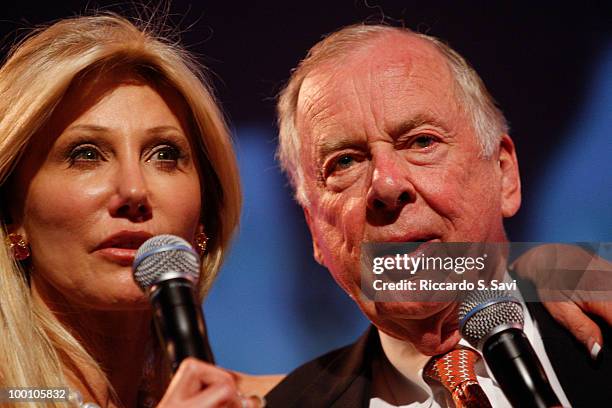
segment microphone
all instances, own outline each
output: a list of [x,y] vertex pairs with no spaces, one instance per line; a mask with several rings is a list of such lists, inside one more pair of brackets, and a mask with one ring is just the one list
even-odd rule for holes
[[196,300],[194,293],[194,286],[198,280],[200,264],[198,255],[186,240],[172,235],[159,235],[149,239],[142,244],[136,253],[132,268],[134,280],[149,298],[153,309],[154,322],[161,345],[165,350],[173,372],[177,370],[182,360],[191,356],[207,362],[214,363],[212,352],[207,341],[205,325],[200,305]]
[[505,395],[513,407],[530,408],[539,408],[562,407],[550,384],[543,368],[533,348],[523,331],[524,318],[522,304],[509,293],[504,291],[488,291],[480,290],[469,293],[459,307],[459,325],[462,336],[471,345],[481,351],[487,364]]

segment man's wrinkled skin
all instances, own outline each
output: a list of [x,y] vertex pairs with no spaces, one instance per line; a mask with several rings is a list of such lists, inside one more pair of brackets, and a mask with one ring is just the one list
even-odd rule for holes
[[411,341],[420,352],[430,355],[440,354],[452,348],[459,341],[455,302],[373,302],[362,296],[359,276],[360,244],[365,242],[441,241],[446,242],[505,242],[506,238],[502,221],[517,212],[521,199],[518,166],[513,143],[508,135],[500,135],[500,143],[491,157],[484,158],[471,121],[456,95],[456,85],[446,61],[432,45],[410,34],[397,33],[380,36],[333,65],[321,65],[307,76],[300,89],[296,125],[302,141],[301,158],[305,179],[305,191],[309,204],[303,209],[312,234],[316,259],[330,270],[335,279],[379,329],[393,337]]

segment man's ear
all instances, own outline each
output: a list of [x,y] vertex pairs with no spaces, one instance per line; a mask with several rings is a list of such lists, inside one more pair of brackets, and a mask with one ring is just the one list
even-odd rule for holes
[[313,255],[315,259],[321,266],[325,266],[324,263],[322,254],[320,250],[317,242],[316,235],[313,222],[309,211],[307,207],[302,207],[305,216],[306,222],[309,228],[313,245]]
[[521,185],[517,158],[513,141],[508,135],[504,135],[501,140],[498,156],[498,164],[501,175],[501,203],[502,215],[505,217],[512,217],[518,210],[521,203]]

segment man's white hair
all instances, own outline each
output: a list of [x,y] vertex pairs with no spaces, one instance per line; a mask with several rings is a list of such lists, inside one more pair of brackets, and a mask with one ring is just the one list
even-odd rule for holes
[[293,71],[286,86],[279,95],[277,106],[279,133],[279,143],[277,154],[282,170],[287,174],[295,193],[296,200],[304,207],[309,203],[304,188],[304,174],[300,156],[301,140],[296,128],[297,105],[300,89],[304,80],[311,72],[325,63],[337,60],[362,48],[374,39],[386,34],[400,33],[423,39],[435,47],[447,61],[456,85],[455,93],[459,103],[471,120],[481,148],[482,157],[490,158],[496,150],[503,135],[508,133],[508,124],[503,114],[497,107],[494,100],[488,92],[483,82],[473,68],[455,51],[435,37],[417,33],[408,29],[381,25],[371,25],[359,24],[345,27],[327,36],[311,48],[306,56]]

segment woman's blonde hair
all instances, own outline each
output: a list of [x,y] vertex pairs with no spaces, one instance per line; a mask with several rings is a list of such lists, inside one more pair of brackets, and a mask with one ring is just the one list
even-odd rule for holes
[[[183,98],[189,110],[192,131],[199,144],[202,182],[202,221],[210,240],[202,265],[199,297],[203,298],[215,277],[239,219],[241,200],[238,171],[232,144],[226,124],[197,62],[178,45],[154,33],[151,27],[141,29],[125,18],[111,13],[62,20],[44,29],[36,30],[11,51],[0,71],[0,189],[6,181],[32,136],[45,124],[61,102],[71,84],[89,73],[110,74],[116,69],[135,73],[155,85],[171,88]],[[32,300],[24,271],[12,258],[5,246],[1,244],[0,255],[0,333],[0,387],[63,386],[62,368],[67,364],[97,364],[45,306]],[[1,217],[0,242],[4,242],[7,232],[6,221]],[[5,191],[2,200],[10,200]]]

